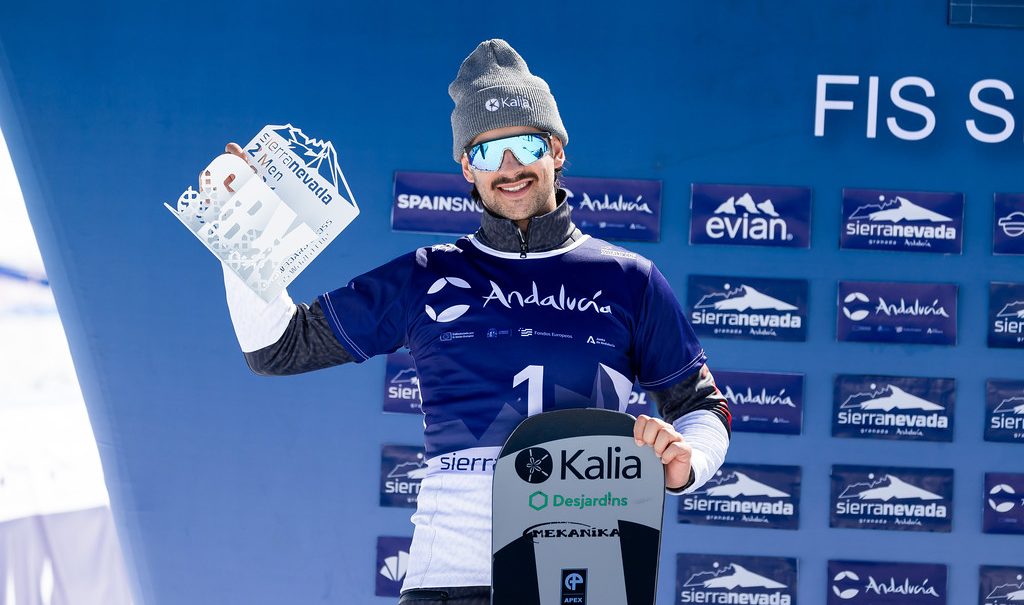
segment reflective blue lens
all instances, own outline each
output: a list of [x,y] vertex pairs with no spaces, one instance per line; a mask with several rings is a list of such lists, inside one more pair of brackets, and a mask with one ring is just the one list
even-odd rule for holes
[[467,153],[470,165],[477,170],[486,171],[495,171],[499,169],[506,149],[511,151],[518,161],[524,166],[533,163],[550,151],[546,135],[542,134],[531,133],[508,137],[480,143],[471,147]]

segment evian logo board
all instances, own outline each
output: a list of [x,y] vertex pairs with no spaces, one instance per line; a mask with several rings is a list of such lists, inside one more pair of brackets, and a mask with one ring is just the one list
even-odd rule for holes
[[993,235],[993,254],[1000,255],[1024,255],[1024,193],[995,193],[994,198]]
[[862,375],[837,375],[834,384],[832,435],[838,437],[906,440],[911,441],[952,441],[955,397],[955,380],[947,378],[924,378]]
[[795,605],[797,601],[797,562],[795,558],[730,555],[678,554],[677,559],[676,590],[676,603],[680,605],[695,603],[743,603],[777,605]]
[[735,339],[806,341],[807,299],[808,284],[806,280],[690,275],[688,280],[687,305],[690,321],[697,335]]
[[801,467],[789,466],[732,464],[727,463],[703,486],[697,490],[679,497],[678,519],[680,523],[776,529],[798,529],[801,474]]
[[375,583],[375,595],[386,597],[398,597],[409,566],[409,555],[411,548],[411,538],[405,537],[379,536],[377,542],[377,547]]
[[981,565],[979,572],[979,605],[1018,605],[1024,601],[1024,567],[993,566]]
[[837,308],[837,337],[839,341],[955,345],[957,341],[957,286],[953,284],[931,284],[896,282],[867,282],[839,281]]
[[801,433],[804,395],[804,374],[748,372],[737,371],[715,370],[713,374],[718,388],[728,402],[732,416],[732,431],[797,435]]
[[[573,208],[573,220],[583,232],[602,239],[656,242],[660,240],[660,226],[662,185],[660,181],[652,180],[563,177],[560,185],[566,192],[567,203]],[[396,171],[394,177],[394,191],[391,222],[393,230],[461,235],[474,232],[479,228],[483,205],[473,200],[470,193],[472,186],[461,174]]]
[[951,532],[953,481],[953,469],[934,469],[833,465],[831,479],[831,503],[830,526],[844,528],[942,532]]
[[807,188],[787,187],[693,184],[691,188],[691,211],[690,244],[727,244],[803,248],[809,248],[810,242],[811,191]]
[[947,605],[947,569],[945,565],[934,564],[829,560],[827,565],[827,605]]
[[843,189],[843,220],[840,248],[923,252],[958,254],[962,251],[964,197],[962,193],[944,193],[889,191],[866,189]]
[[1012,283],[996,282],[989,285],[989,315],[988,346],[995,348],[1011,348],[1024,349],[1024,283]]
[[986,418],[985,441],[1016,443],[1024,443],[1024,381],[1018,380],[987,380],[986,385]]

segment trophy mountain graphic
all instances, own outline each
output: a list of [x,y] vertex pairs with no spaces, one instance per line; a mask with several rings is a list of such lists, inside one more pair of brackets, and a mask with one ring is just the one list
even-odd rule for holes
[[399,550],[397,555],[385,558],[384,565],[380,568],[379,573],[388,579],[394,581],[401,581],[405,577],[408,567],[409,553]]
[[703,296],[696,304],[694,308],[699,309],[712,308],[716,310],[730,310],[742,312],[749,310],[759,310],[790,311],[797,310],[796,306],[790,304],[762,293],[750,286],[742,284],[737,288],[723,292],[717,292]]
[[1020,415],[1024,415],[1024,397],[1015,396],[1007,399],[1002,400],[993,412],[993,413],[1004,414],[1010,413]]
[[735,498],[741,496],[754,497],[759,496],[775,498],[782,498],[789,497],[789,494],[757,481],[745,474],[737,471],[721,477],[710,480],[704,489],[693,493],[716,497],[724,497]]
[[865,410],[876,410],[888,412],[894,410],[942,411],[944,407],[913,395],[893,385],[887,385],[880,389],[865,393],[857,393],[849,396],[840,407],[844,409],[855,408]]
[[1024,212],[1017,211],[999,219],[997,222],[1007,236],[1012,237],[1018,237],[1024,234]]
[[949,222],[953,219],[927,209],[913,203],[904,197],[896,196],[895,198],[880,204],[870,204],[859,207],[850,215],[849,219],[865,219],[871,221],[884,221],[898,223],[903,221],[912,222],[916,221],[939,222]]
[[1010,317],[1011,318],[1024,319],[1024,301],[1015,301],[1004,306],[1004,307],[997,315],[997,317],[1002,318]]
[[735,215],[737,212],[736,207],[741,208],[750,214],[759,214],[763,213],[776,218],[780,216],[775,209],[772,201],[767,199],[759,204],[755,204],[754,200],[749,193],[744,193],[738,200],[734,197],[729,197],[728,200],[720,205],[715,209],[714,214],[722,214]]
[[719,588],[729,590],[742,588],[785,589],[786,585],[755,573],[733,562],[716,572],[704,572],[695,574],[688,579],[684,585],[688,587]]
[[922,500],[941,500],[942,496],[927,491],[905,482],[894,475],[889,474],[868,483],[858,483],[848,486],[838,498],[842,499],[855,498],[861,500],[879,500],[883,501],[915,499]]
[[[343,174],[340,169],[336,152],[331,142],[308,137],[300,129],[289,124],[279,127],[274,127],[274,131],[288,142],[291,150],[302,158],[307,167],[315,169],[323,179],[332,184],[339,192],[347,188]],[[353,205],[353,200],[344,200]]]

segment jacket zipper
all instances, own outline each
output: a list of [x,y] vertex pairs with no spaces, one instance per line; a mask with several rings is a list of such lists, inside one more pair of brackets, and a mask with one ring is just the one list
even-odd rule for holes
[[516,230],[520,240],[520,258],[527,258],[528,248],[528,243],[525,237],[520,229],[516,226]]

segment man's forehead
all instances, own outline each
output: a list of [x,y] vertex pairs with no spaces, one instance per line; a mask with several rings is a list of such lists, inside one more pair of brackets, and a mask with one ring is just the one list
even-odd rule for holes
[[514,136],[520,134],[545,132],[537,128],[526,126],[512,126],[493,129],[481,133],[471,140],[469,147],[481,141],[493,140],[510,136]]

